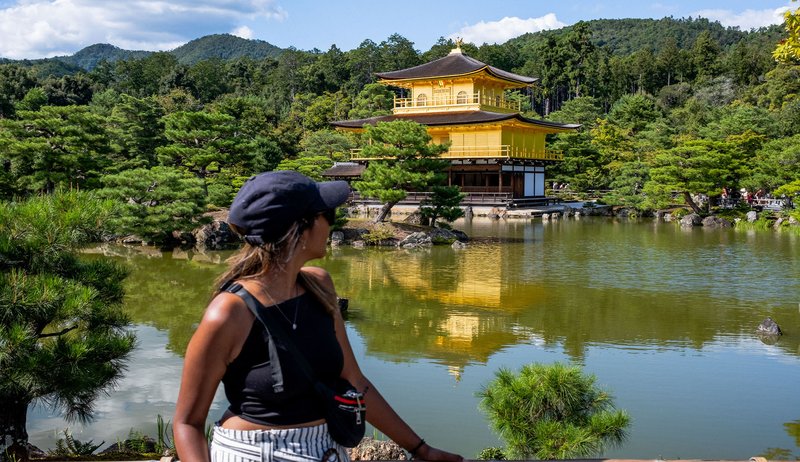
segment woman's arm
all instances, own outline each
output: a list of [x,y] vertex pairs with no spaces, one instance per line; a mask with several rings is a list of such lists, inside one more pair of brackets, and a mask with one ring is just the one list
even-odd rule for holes
[[[414,458],[433,461],[463,461],[460,455],[454,454],[434,448],[423,442],[422,438],[398,415],[377,389],[361,371],[357,362],[346,334],[344,321],[340,312],[336,311],[334,315],[334,321],[337,339],[342,349],[344,357],[344,365],[341,376],[346,379],[359,390],[365,393],[364,398],[367,408],[367,420],[375,427],[403,448],[414,453]],[[318,278],[321,283],[333,290],[333,283],[329,275],[325,270],[318,268],[304,268],[304,270]]]
[[252,326],[253,317],[240,298],[231,294],[223,293],[214,298],[207,309],[201,322],[191,339],[187,348],[176,410],[173,420],[173,430],[176,447],[180,460],[184,462],[208,462],[209,452],[205,432],[205,424],[214,395],[229,363],[240,353],[247,331],[242,335],[243,326]]

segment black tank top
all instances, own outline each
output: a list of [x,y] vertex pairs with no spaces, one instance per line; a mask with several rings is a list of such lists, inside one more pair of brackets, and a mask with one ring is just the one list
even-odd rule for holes
[[[267,347],[267,335],[261,322],[255,319],[240,354],[228,367],[222,380],[226,396],[230,404],[229,409],[232,413],[250,422],[266,425],[290,425],[304,423],[324,418],[324,409],[319,402],[310,381],[294,363],[289,352],[279,348],[278,352],[284,380],[284,392],[276,394],[273,390],[272,372]],[[287,335],[306,359],[319,380],[332,386],[341,373],[343,366],[343,353],[336,338],[333,319],[314,295],[307,291],[297,297],[285,301],[274,307],[265,307],[259,303],[258,308],[269,325],[280,323]],[[297,309],[296,331],[291,327]]]

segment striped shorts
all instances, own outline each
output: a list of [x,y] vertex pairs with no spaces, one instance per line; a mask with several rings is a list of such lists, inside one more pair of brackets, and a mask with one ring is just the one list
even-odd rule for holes
[[332,439],[327,428],[327,423],[315,426],[287,429],[259,430],[234,430],[216,426],[213,430],[213,437],[210,447],[211,462],[301,462],[322,461],[324,456],[326,462],[350,462],[347,450]]

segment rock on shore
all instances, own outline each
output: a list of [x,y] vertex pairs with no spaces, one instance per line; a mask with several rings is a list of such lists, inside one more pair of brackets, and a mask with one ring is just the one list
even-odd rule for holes
[[408,460],[406,452],[397,444],[390,440],[380,441],[366,436],[355,448],[349,449],[350,458],[354,461],[371,460],[379,460],[383,461],[392,460]]

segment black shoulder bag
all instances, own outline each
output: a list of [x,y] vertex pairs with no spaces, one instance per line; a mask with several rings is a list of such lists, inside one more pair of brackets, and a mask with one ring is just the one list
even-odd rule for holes
[[283,380],[282,371],[273,336],[278,340],[293,357],[297,365],[312,384],[325,408],[325,416],[331,437],[340,445],[351,448],[356,446],[363,438],[365,433],[366,413],[366,405],[363,399],[363,394],[357,390],[346,380],[342,378],[338,378],[334,389],[317,379],[306,359],[300,352],[279,324],[274,324],[271,330],[257,308],[259,302],[241,284],[233,284],[222,289],[243,299],[249,309],[262,324],[269,338],[268,346],[275,392],[283,392]]

